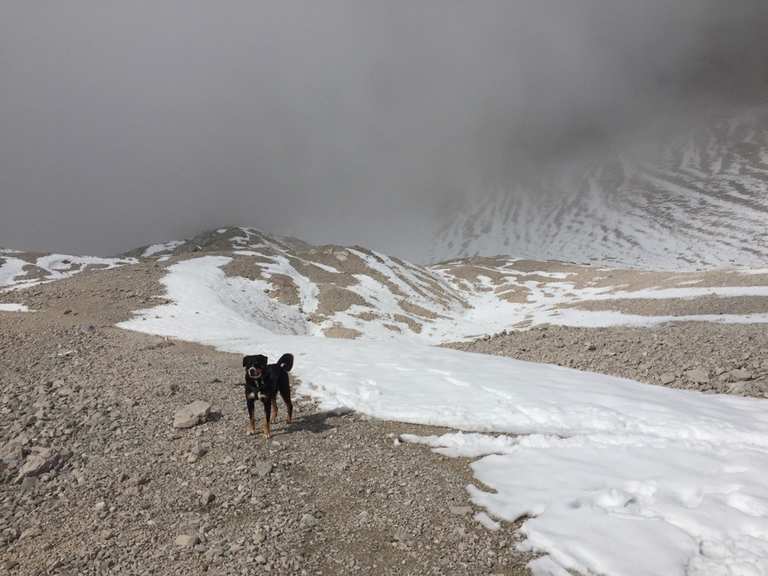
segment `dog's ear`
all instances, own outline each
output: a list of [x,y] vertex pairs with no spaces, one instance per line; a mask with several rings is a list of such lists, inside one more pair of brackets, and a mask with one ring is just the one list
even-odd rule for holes
[[244,356],[242,362],[243,367],[246,367],[248,362],[248,356]]

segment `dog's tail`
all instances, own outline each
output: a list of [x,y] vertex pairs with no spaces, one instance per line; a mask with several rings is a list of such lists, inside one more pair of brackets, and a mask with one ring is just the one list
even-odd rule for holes
[[287,372],[290,372],[293,366],[294,358],[291,353],[285,353],[278,360],[277,364]]

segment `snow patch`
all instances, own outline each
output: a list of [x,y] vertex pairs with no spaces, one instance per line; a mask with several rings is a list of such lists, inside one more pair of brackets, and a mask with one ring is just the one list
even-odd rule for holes
[[176,248],[186,243],[183,241],[170,241],[163,243],[153,244],[147,247],[142,254],[142,257],[146,258],[150,257],[166,252],[172,252]]
[[29,308],[25,305],[21,304],[7,303],[0,303],[0,312],[28,312]]

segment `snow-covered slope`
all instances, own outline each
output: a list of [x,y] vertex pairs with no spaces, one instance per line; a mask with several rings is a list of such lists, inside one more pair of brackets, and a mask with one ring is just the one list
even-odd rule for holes
[[450,218],[435,240],[433,260],[468,256],[505,254],[541,260],[554,258],[582,262],[589,260],[614,265],[660,269],[669,269],[743,265],[765,265],[768,260],[768,111],[763,110],[733,118],[720,119],[700,130],[665,144],[655,161],[632,161],[636,156],[628,152],[594,165],[571,166],[559,173],[486,194]]
[[[673,316],[639,316],[622,312],[618,302],[641,299],[714,297],[766,297],[766,305],[751,314],[706,314],[706,309],[676,318],[732,322],[768,322],[768,272],[747,276],[737,271],[676,276],[663,273],[611,270],[559,262],[532,262],[500,257],[460,259],[429,267],[418,266],[362,247],[313,246],[294,239],[275,238],[249,228],[222,228],[189,241],[160,244],[135,250],[132,254],[149,254],[150,261],[175,262],[197,255],[214,254],[228,257],[224,268],[233,301],[250,300],[252,310],[269,308],[271,316],[280,318],[280,333],[320,335],[341,338],[396,339],[403,337],[429,344],[463,339],[545,323],[587,326],[625,324],[646,325],[673,320]],[[583,310],[585,304],[600,302],[602,310]]]
[[105,258],[86,256],[29,253],[16,250],[0,249],[0,290],[27,288],[44,282],[48,282],[70,277],[86,270],[108,269],[136,262],[133,258]]
[[[545,323],[577,326],[648,325],[675,320],[695,320],[725,322],[768,322],[768,269],[739,270],[678,274],[601,268],[558,262],[526,261],[503,257],[459,259],[426,268],[361,247],[313,246],[296,239],[276,238],[250,228],[222,228],[188,240],[152,245],[132,251],[136,258],[113,259],[12,253],[0,254],[0,286],[16,290],[41,282],[64,278],[87,268],[107,268],[135,262],[153,266],[167,266],[209,253],[228,258],[222,270],[227,279],[227,299],[247,306],[277,333],[317,335],[338,338],[391,339],[405,338],[429,344],[471,338]],[[642,302],[650,300],[677,301],[670,313],[644,312]],[[731,305],[740,304],[739,313],[732,313],[720,301],[728,298]]]

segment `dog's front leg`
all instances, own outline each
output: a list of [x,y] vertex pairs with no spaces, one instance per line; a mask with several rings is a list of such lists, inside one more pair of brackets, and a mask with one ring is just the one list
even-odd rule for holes
[[270,399],[263,399],[262,402],[264,407],[265,419],[263,426],[263,433],[268,440],[271,436],[271,431],[270,420],[271,412],[270,408],[271,403]]
[[254,399],[247,399],[247,407],[248,411],[249,423],[248,434],[255,434],[255,426],[254,403]]
[[276,396],[273,396],[271,400],[271,418],[272,420],[276,420],[278,415],[278,408],[276,398]]

